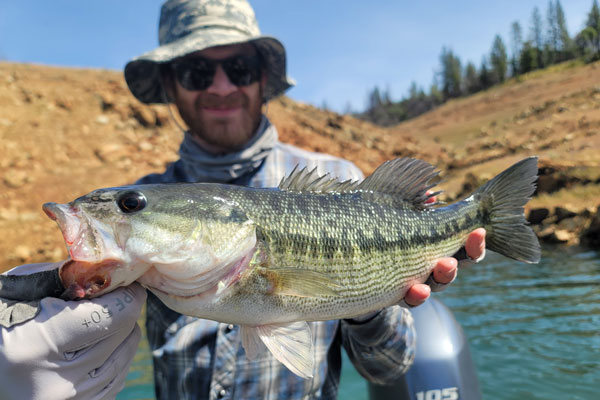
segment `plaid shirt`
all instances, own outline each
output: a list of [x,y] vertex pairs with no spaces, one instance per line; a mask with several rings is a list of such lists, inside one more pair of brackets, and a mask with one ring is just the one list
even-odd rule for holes
[[[247,359],[242,345],[239,327],[182,315],[169,309],[149,292],[147,304],[147,333],[154,360],[155,390],[158,399],[224,399],[228,398],[247,399],[336,399],[341,369],[341,346],[345,348],[356,369],[367,379],[376,383],[389,383],[405,372],[414,359],[415,335],[411,314],[404,308],[394,306],[383,310],[367,321],[347,320],[309,322],[315,342],[316,375],[311,379],[302,379],[291,372],[266,350],[251,361]],[[320,174],[329,173],[342,179],[362,179],[362,173],[356,166],[348,161],[328,155],[305,151],[278,141],[258,171],[252,177],[234,183],[245,184],[254,187],[275,187],[295,165],[317,167]],[[138,183],[164,183],[190,181],[177,161],[163,174],[152,174],[141,179]]]

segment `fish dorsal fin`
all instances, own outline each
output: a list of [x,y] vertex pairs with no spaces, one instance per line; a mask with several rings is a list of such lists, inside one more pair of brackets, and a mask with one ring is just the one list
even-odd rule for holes
[[298,193],[343,193],[353,191],[358,186],[359,182],[350,180],[342,181],[332,177],[328,174],[324,175],[319,175],[316,167],[309,171],[307,167],[298,170],[297,164],[290,174],[282,179],[279,185],[280,190]]
[[393,160],[387,161],[381,165],[368,177],[357,186],[356,190],[362,192],[364,196],[374,195],[372,200],[377,201],[378,195],[387,195],[380,199],[395,204],[404,201],[419,207],[428,207],[438,203],[425,203],[428,199],[442,192],[428,193],[426,192],[437,184],[431,182],[432,179],[436,178],[439,174],[431,164],[421,160],[409,158],[399,158]]

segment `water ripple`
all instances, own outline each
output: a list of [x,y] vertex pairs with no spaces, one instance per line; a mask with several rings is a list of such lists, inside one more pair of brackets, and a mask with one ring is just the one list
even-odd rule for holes
[[600,252],[559,249],[544,249],[542,261],[537,265],[527,265],[511,261],[492,252],[483,263],[461,270],[459,279],[439,296],[454,312],[469,338],[471,352],[476,363],[484,398],[499,399],[596,399],[600,370]]

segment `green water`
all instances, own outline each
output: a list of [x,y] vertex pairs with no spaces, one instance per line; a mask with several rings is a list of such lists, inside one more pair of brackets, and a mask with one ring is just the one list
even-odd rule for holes
[[[542,262],[537,265],[528,265],[515,262],[490,252],[483,263],[461,271],[458,279],[446,291],[435,295],[452,309],[468,337],[472,355],[478,372],[480,386],[485,399],[598,399],[600,388],[600,253],[575,249],[555,248],[544,249]],[[126,387],[116,398],[122,400],[153,399],[151,363],[147,342],[143,339],[128,376]],[[367,386],[345,357],[339,396],[341,400],[368,400]]]

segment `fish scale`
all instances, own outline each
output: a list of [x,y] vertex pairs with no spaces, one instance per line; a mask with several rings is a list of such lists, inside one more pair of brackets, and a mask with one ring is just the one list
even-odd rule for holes
[[[477,207],[473,200],[464,201],[452,207],[428,210],[428,220],[423,220],[422,211],[407,209],[400,210],[361,199],[360,192],[351,198],[347,196],[288,194],[284,192],[262,191],[239,187],[228,191],[227,195],[256,225],[261,232],[260,236],[269,250],[270,267],[293,267],[322,273],[344,288],[337,296],[317,296],[305,298],[300,301],[297,296],[282,296],[280,300],[284,307],[282,314],[312,312],[306,320],[318,320],[333,314],[339,317],[346,317],[387,305],[391,301],[398,302],[404,295],[410,282],[422,282],[429,274],[437,258],[455,253],[463,244],[468,233],[483,223],[476,218]],[[309,222],[308,217],[316,214],[313,210],[327,213],[329,218]],[[287,210],[282,215],[278,212],[282,209]]]
[[[482,186],[466,199],[444,207],[427,202],[437,174],[433,166],[421,160],[399,159],[386,162],[362,182],[340,182],[331,177],[317,175],[316,170],[295,170],[282,181],[278,188],[262,189],[209,183],[140,185],[97,190],[66,205],[46,203],[44,209],[63,231],[72,260],[60,273],[60,281],[67,287],[63,297],[94,297],[136,280],[149,289],[170,308],[182,314],[241,325],[242,343],[249,357],[259,354],[261,342],[293,372],[306,378],[312,375],[312,336],[307,321],[358,317],[398,303],[412,285],[427,279],[437,259],[454,254],[464,243],[469,232],[479,227],[486,228],[486,247],[519,261],[534,263],[540,260],[539,242],[523,216],[523,207],[534,192],[537,175],[537,158],[531,157],[515,164]],[[5,285],[0,277],[0,294]]]

